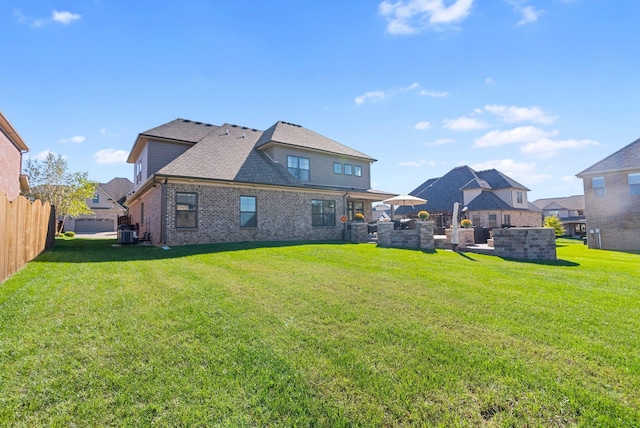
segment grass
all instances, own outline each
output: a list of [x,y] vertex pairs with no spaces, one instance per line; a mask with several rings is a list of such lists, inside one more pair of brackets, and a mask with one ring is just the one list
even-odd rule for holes
[[112,247],[113,241],[58,240],[56,245],[0,286],[0,426],[569,426],[640,426],[640,254],[589,250],[577,241],[559,240],[558,261],[541,263],[512,261],[490,256],[439,251],[433,253],[338,243],[231,244],[177,247],[167,251],[153,247]]

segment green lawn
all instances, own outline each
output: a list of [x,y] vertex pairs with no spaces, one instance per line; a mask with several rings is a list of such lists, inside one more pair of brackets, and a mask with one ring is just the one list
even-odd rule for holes
[[340,243],[203,245],[165,249],[150,247],[112,247],[114,241],[63,240],[0,286],[0,426],[575,426],[640,426],[640,254],[589,250],[577,241],[559,240],[558,261],[541,263],[509,261],[497,257],[447,251],[425,252]]

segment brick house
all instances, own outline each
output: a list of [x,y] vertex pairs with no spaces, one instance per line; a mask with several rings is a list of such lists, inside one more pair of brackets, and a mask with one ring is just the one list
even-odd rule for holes
[[124,203],[128,195],[133,192],[134,184],[127,178],[116,177],[106,183],[101,183],[96,186],[95,193],[92,198],[87,198],[85,202],[92,212],[67,219],[64,224],[65,231],[73,231],[77,233],[88,233],[111,232],[116,231],[117,225],[117,218],[127,213]]
[[436,233],[443,234],[445,228],[451,226],[453,214],[453,206],[455,202],[461,203],[462,210],[461,217],[471,219],[474,225],[486,228],[496,228],[508,226],[527,227],[542,227],[542,219],[541,210],[527,201],[527,193],[529,189],[499,171],[493,169],[482,171],[476,171],[467,166],[461,166],[453,169],[442,177],[428,179],[409,194],[428,200],[426,204],[413,207],[400,207],[395,213],[414,217],[421,210],[428,211],[435,223]]
[[583,180],[586,212],[586,228],[589,248],[598,248],[614,250],[640,250],[640,139],[638,139],[576,175]]
[[0,193],[4,193],[11,202],[13,200],[21,194],[29,193],[29,186],[27,176],[22,173],[22,154],[30,150],[1,111],[0,113]]
[[341,219],[353,220],[356,213],[363,213],[367,220],[371,219],[371,202],[385,199],[396,194],[371,189],[370,166],[376,159],[298,125],[280,121],[265,131],[229,124],[218,125],[177,119],[139,134],[128,157],[128,162],[134,164],[134,192],[126,202],[132,222],[139,226],[139,236],[148,238],[153,244],[175,245],[223,242],[290,240],[342,240],[346,226]]
[[554,215],[559,218],[565,230],[565,236],[576,237],[582,237],[586,236],[585,201],[584,195],[574,195],[566,197],[546,198],[533,201],[532,204],[542,210],[543,218]]

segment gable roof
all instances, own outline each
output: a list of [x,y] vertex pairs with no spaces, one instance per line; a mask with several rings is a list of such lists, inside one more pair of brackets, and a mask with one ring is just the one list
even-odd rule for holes
[[580,178],[586,175],[619,171],[640,169],[640,139],[638,139],[605,158],[579,173],[575,175]]
[[128,194],[134,190],[134,185],[129,179],[120,177],[116,177],[106,183],[100,183],[98,187],[104,191],[108,195],[116,202],[120,204],[124,203]]
[[568,197],[548,198],[538,199],[532,202],[535,206],[542,210],[566,209],[569,210],[585,210],[585,200],[584,195],[573,195]]
[[283,121],[279,121],[263,133],[255,148],[264,149],[274,144],[280,144],[318,151],[334,153],[363,159],[372,162],[376,160],[369,156],[310,130],[298,125]]
[[481,193],[472,200],[471,200],[467,206],[468,210],[472,211],[489,210],[510,210],[514,209],[492,192],[483,190]]
[[0,132],[4,133],[7,137],[18,150],[24,152],[29,150],[28,146],[24,142],[20,136],[8,120],[0,110]]
[[400,207],[395,211],[399,214],[404,214],[415,211],[426,210],[433,212],[441,211],[446,212],[452,211],[455,202],[464,203],[464,190],[481,189],[481,193],[468,204],[467,208],[471,210],[485,210],[489,209],[502,210],[508,209],[510,210],[519,209],[511,207],[491,191],[493,190],[514,188],[529,191],[526,187],[495,169],[486,170],[477,172],[468,166],[460,166],[451,170],[442,177],[429,179],[412,191],[410,194],[428,200],[426,204],[413,207]]
[[476,173],[478,177],[484,180],[489,184],[490,188],[495,190],[498,189],[511,188],[520,189],[528,191],[530,190],[521,184],[507,176],[501,172],[495,169],[490,169],[488,170],[480,171]]

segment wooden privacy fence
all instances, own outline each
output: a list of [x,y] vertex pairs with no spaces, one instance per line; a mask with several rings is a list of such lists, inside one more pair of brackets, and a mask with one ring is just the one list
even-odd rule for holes
[[27,198],[20,196],[10,202],[4,193],[0,193],[0,283],[18,270],[28,262],[53,245],[55,241],[55,226],[56,222],[55,209],[50,203],[42,203],[39,199],[32,203]]

